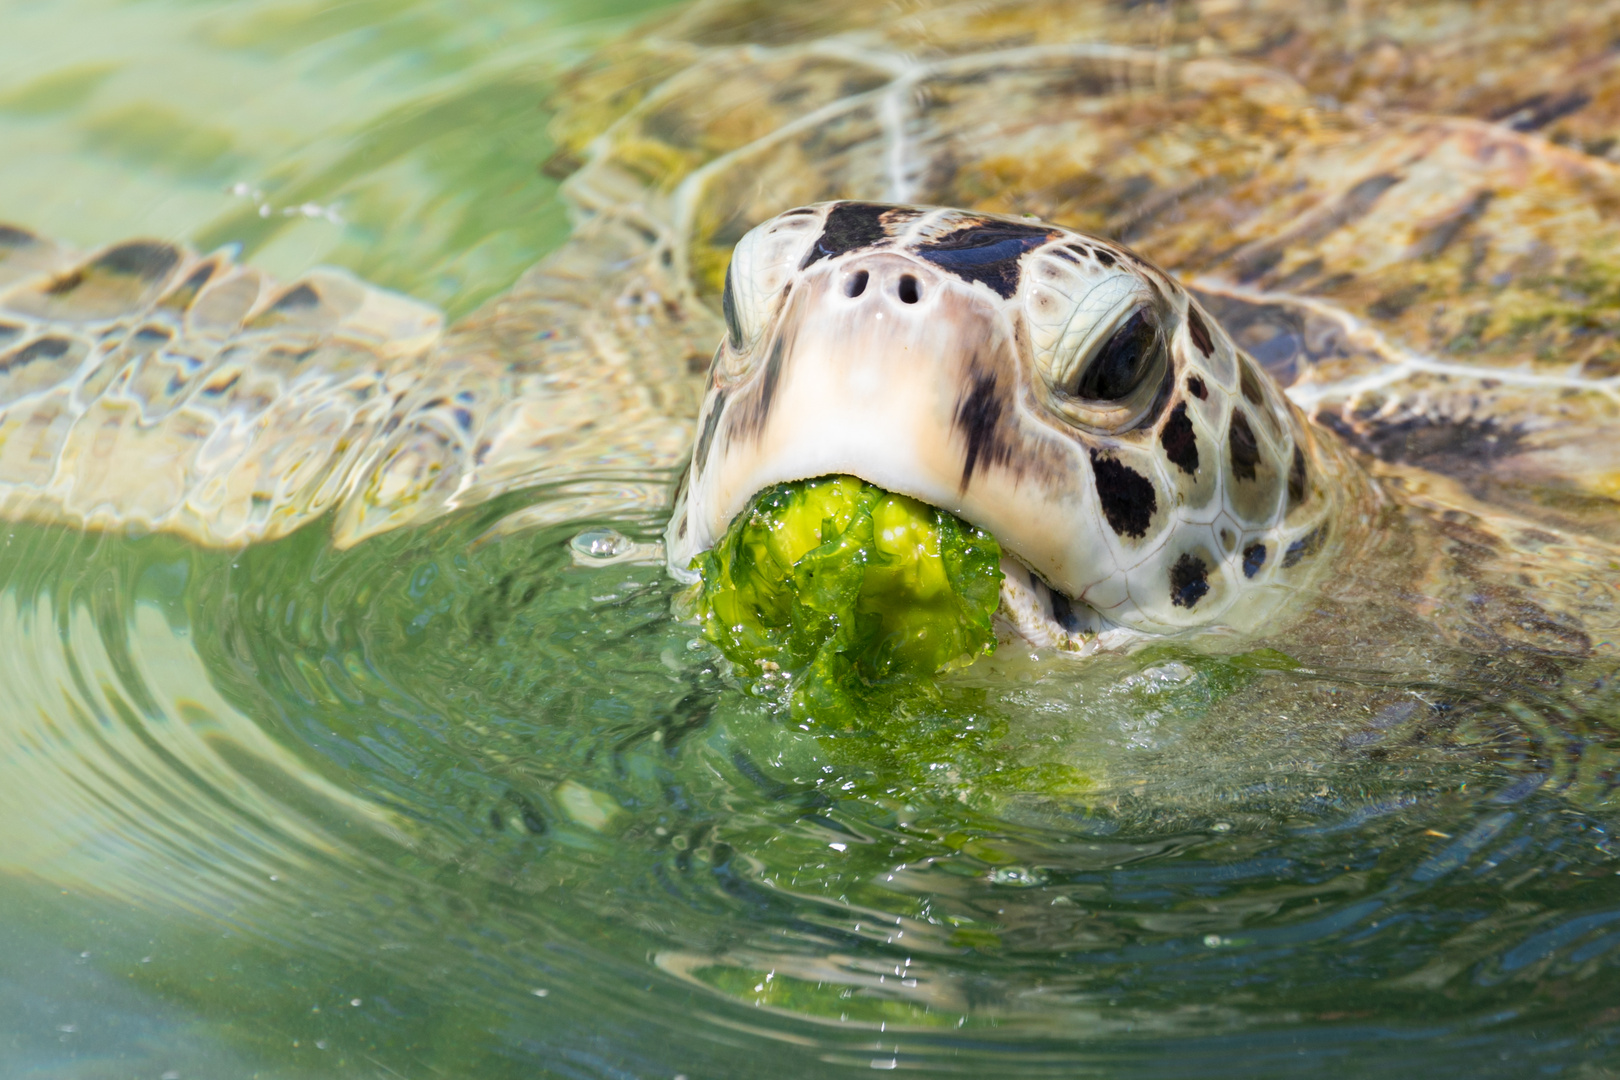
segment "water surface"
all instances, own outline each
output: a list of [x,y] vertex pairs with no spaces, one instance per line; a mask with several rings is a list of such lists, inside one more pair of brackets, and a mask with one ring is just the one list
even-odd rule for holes
[[[738,683],[694,629],[669,616],[673,586],[658,565],[581,560],[569,541],[595,526],[651,541],[655,517],[513,531],[502,520],[563,495],[539,488],[338,552],[321,521],[287,539],[237,552],[203,551],[166,536],[122,537],[7,524],[0,545],[0,1060],[8,1077],[817,1077],[893,1069],[976,1076],[1603,1075],[1620,1028],[1620,870],[1610,794],[1620,693],[1612,666],[1519,654],[1480,658],[1323,638],[1305,653],[1162,648],[1082,664],[1006,650],[890,716],[858,725],[804,724]],[[566,234],[566,213],[545,176],[544,93],[558,72],[635,13],[596,5],[205,3],[8,3],[0,52],[0,217],[87,245],[136,233],[226,244],[284,275],[328,261],[461,312],[500,289]]]

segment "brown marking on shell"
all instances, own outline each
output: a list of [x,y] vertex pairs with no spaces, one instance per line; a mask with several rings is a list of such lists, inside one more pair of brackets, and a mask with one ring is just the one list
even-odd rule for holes
[[1366,216],[1383,195],[1403,179],[1399,174],[1380,173],[1362,179],[1332,203],[1306,215],[1294,226],[1279,237],[1250,246],[1233,258],[1234,268],[1240,282],[1249,283],[1264,276],[1281,263],[1290,247],[1307,247],[1318,242],[1331,233]]

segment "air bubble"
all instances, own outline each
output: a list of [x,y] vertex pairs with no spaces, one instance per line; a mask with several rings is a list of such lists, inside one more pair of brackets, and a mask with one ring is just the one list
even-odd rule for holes
[[1033,887],[1045,884],[1048,879],[1047,873],[1039,869],[1013,866],[997,868],[988,875],[990,881],[995,884],[1023,888]]
[[575,553],[590,559],[609,559],[624,555],[633,549],[633,542],[616,530],[604,528],[597,528],[584,531],[573,538],[569,544]]

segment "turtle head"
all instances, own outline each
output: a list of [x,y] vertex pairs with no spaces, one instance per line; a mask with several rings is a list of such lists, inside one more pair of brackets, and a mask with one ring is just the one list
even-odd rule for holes
[[667,539],[671,568],[679,574],[763,488],[784,481],[846,473],[950,511],[991,533],[1014,559],[1007,576],[1066,630],[1119,626],[1155,634],[1208,625],[1257,625],[1309,570],[1332,530],[1334,473],[1347,467],[1270,380],[1171,277],[1123,247],[1040,222],[953,210],[840,201],[790,210],[754,228],[736,246],[722,299],[728,333],[715,354],[689,469]]

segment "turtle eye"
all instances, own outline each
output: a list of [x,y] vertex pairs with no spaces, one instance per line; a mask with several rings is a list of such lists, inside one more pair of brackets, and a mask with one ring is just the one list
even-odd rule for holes
[[732,277],[732,268],[728,264],[722,298],[723,317],[727,327],[729,341],[733,350],[742,350],[744,343],[744,333],[739,319]]
[[1151,309],[1141,307],[1108,338],[1082,370],[1069,392],[1071,396],[1097,401],[1112,402],[1127,398],[1158,369],[1165,350],[1164,336]]

